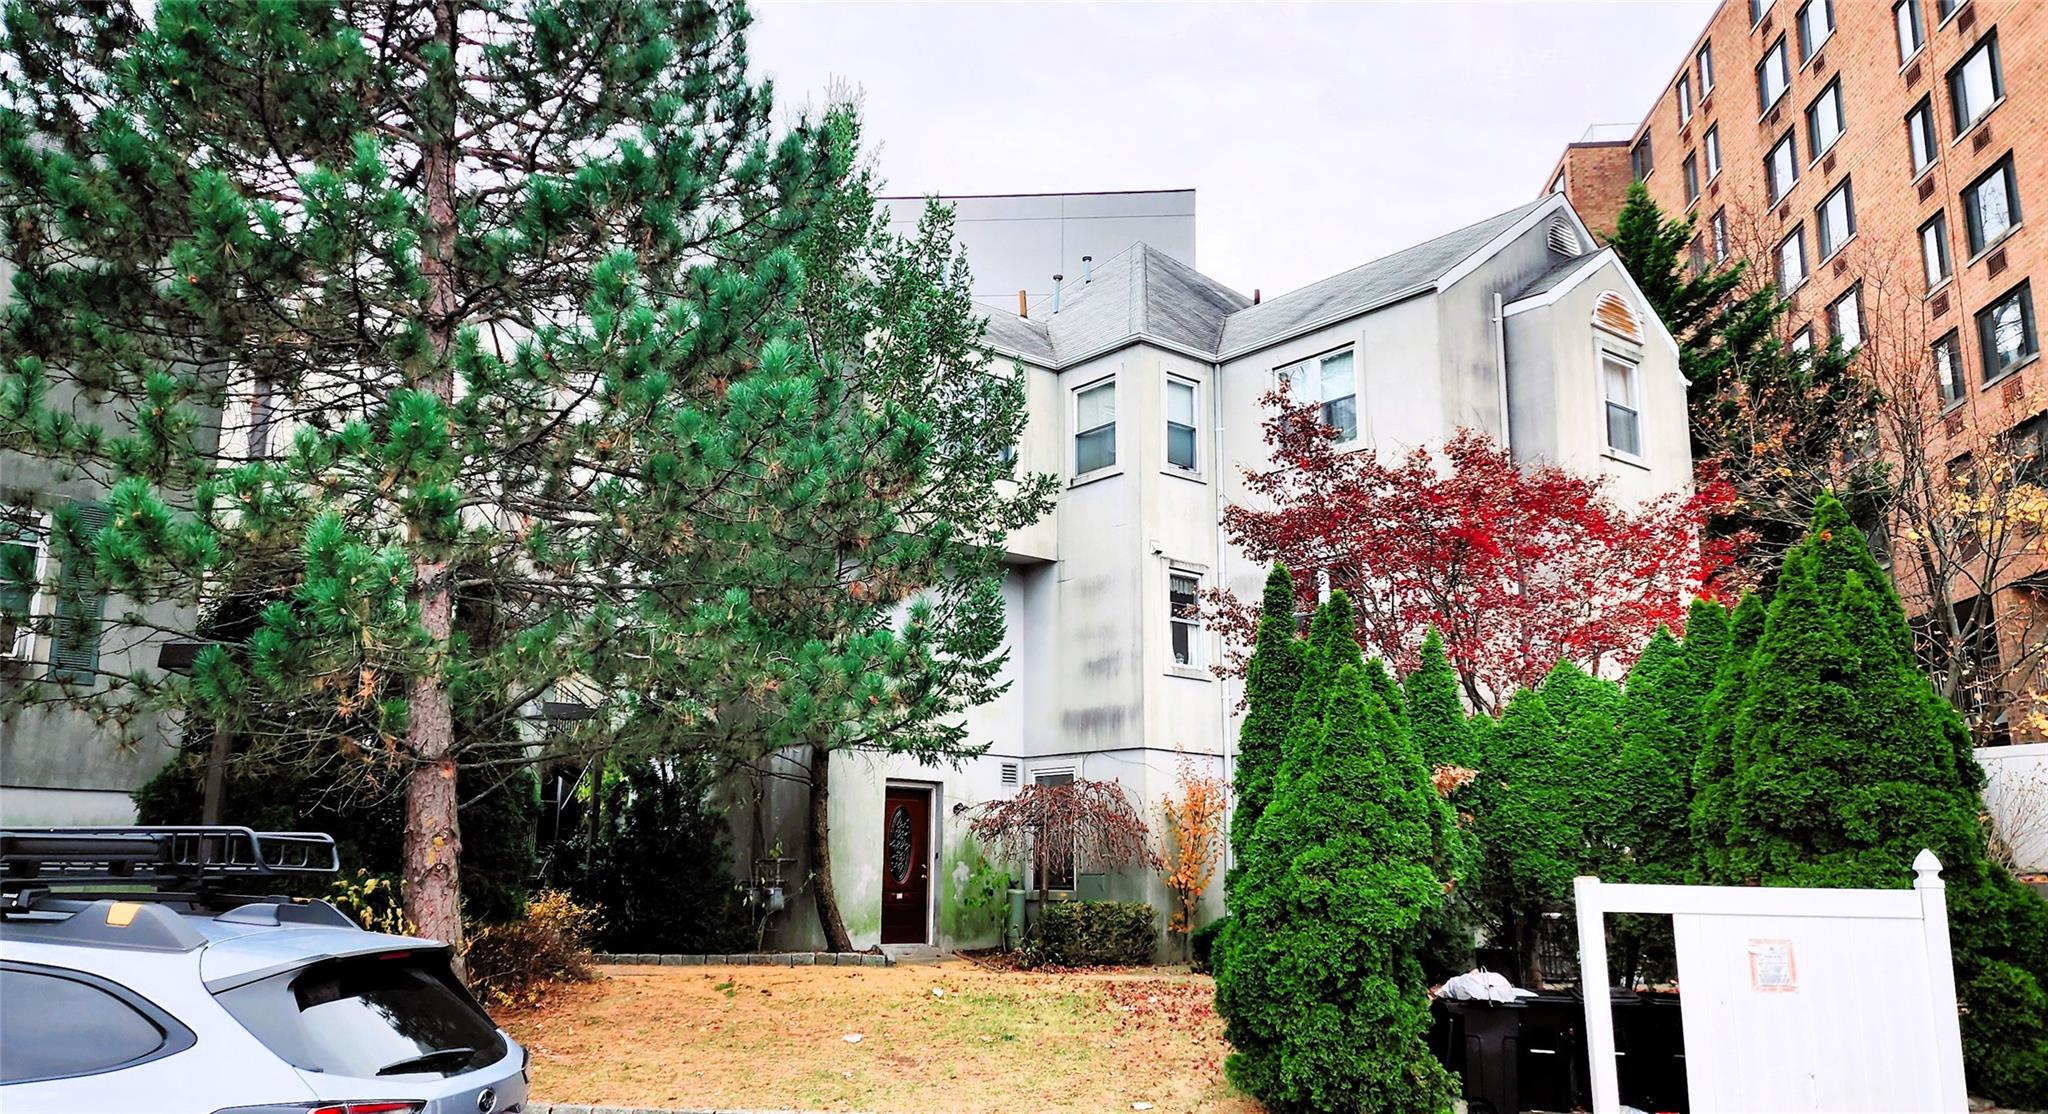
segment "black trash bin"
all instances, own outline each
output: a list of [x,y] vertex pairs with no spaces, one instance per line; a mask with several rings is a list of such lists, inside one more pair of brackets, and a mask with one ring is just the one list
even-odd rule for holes
[[1522,1004],[1439,998],[1435,1004],[1446,1022],[1436,1030],[1445,1044],[1438,1049],[1439,1059],[1462,1076],[1463,1094],[1471,1114],[1513,1114],[1522,1109],[1517,1082]]
[[1682,1025],[1678,995],[1665,993],[1643,993],[1635,1004],[1625,1008],[1617,1000],[1616,1027],[1618,1047],[1625,1039],[1627,1055],[1618,1058],[1618,1086],[1621,1103],[1655,1114],[1685,1114],[1689,1110]]
[[1519,1096],[1525,1110],[1568,1111],[1591,1106],[1580,1097],[1585,1090],[1586,1058],[1581,1038],[1584,1014],[1582,1001],[1573,994],[1545,993],[1523,999],[1524,1009],[1518,1056]]

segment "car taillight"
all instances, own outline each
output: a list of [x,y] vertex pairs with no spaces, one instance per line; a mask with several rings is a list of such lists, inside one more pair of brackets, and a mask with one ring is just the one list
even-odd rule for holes
[[426,1108],[426,1100],[347,1100],[339,1101],[303,1102],[241,1106],[219,1110],[212,1114],[418,1114]]

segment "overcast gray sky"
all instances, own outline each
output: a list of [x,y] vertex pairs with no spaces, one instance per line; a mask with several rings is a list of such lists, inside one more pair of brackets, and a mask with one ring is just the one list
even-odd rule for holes
[[1278,293],[1533,199],[1562,147],[1594,123],[1639,120],[1713,11],[1714,2],[1277,4],[839,3],[758,0],[750,51],[757,74],[773,77],[783,104],[816,103],[835,80],[857,87],[890,192],[1008,193],[1193,187],[1197,190],[1198,266],[1242,292]]

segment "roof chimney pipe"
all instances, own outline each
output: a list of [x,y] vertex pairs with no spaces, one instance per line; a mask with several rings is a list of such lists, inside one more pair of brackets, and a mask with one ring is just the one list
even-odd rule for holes
[[1252,303],[1254,305],[1260,304],[1261,300],[1261,291],[1257,288],[1255,288]]
[[1083,271],[1083,280],[1084,286],[1092,283],[1092,255],[1082,255]]
[[1018,316],[1023,319],[1028,319],[1028,295],[1026,290],[1019,289],[1018,294]]
[[1054,316],[1060,312],[1061,304],[1061,284],[1063,280],[1063,274],[1054,274],[1053,279],[1052,306],[1051,311]]

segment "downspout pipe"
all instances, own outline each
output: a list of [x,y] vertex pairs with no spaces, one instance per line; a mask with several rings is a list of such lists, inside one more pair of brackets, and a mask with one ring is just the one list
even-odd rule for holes
[[1500,423],[1500,443],[1512,458],[1512,435],[1509,408],[1509,396],[1505,342],[1504,301],[1499,291],[1492,295],[1493,306],[1492,320],[1496,361],[1496,374]]

